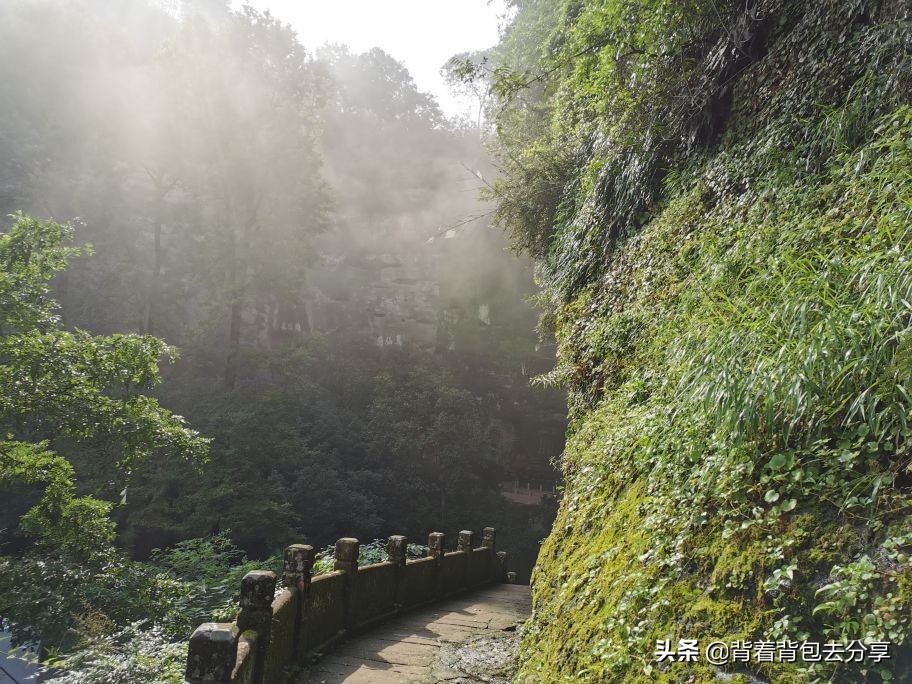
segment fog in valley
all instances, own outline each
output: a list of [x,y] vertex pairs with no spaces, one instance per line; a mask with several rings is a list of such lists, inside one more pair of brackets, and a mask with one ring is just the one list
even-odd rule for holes
[[[446,118],[432,95],[419,91],[403,64],[378,48],[359,54],[342,45],[300,45],[292,28],[270,14],[211,0],[175,3],[86,0],[3,0],[0,4],[0,210],[5,231],[16,222],[13,212],[73,224],[76,246],[92,245],[56,275],[50,287],[63,328],[96,334],[139,333],[162,338],[179,353],[178,361],[161,364],[162,384],[144,389],[210,441],[206,464],[158,449],[125,465],[124,450],[97,439],[62,438],[45,422],[3,425],[14,438],[47,442],[74,465],[76,492],[113,503],[117,548],[139,561],[181,542],[214,536],[251,558],[266,558],[293,541],[325,546],[341,536],[375,539],[399,533],[421,542],[432,529],[450,533],[494,524],[516,553],[516,568],[525,579],[553,517],[554,460],[563,448],[565,405],[560,392],[530,386],[530,380],[553,366],[554,341],[536,331],[532,267],[513,253],[478,192],[495,177],[477,121]],[[28,558],[32,542],[18,520],[40,497],[34,486],[7,486],[0,512],[0,554]]]

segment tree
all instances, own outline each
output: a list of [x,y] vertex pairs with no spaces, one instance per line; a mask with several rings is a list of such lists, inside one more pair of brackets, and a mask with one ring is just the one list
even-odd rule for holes
[[136,465],[154,454],[166,452],[197,463],[205,457],[208,442],[149,396],[140,393],[160,382],[159,361],[175,359],[175,351],[156,338],[142,335],[93,336],[81,330],[64,331],[48,293],[48,283],[80,250],[66,245],[72,238],[72,228],[53,221],[41,222],[18,213],[11,229],[0,237],[0,423],[8,437],[0,443],[0,485],[7,487],[16,483],[44,487],[42,498],[22,518],[22,531],[67,553],[87,558],[113,540],[114,527],[107,517],[112,504],[76,493],[76,473],[69,460],[49,450],[50,445],[81,445],[94,448],[96,457],[123,485]]
[[297,296],[313,254],[308,238],[325,227],[328,198],[321,176],[316,141],[319,132],[317,112],[322,96],[322,81],[291,29],[270,16],[247,7],[213,25],[199,16],[189,19],[169,52],[170,77],[178,94],[181,118],[198,133],[189,140],[183,183],[198,205],[196,221],[190,228],[188,250],[190,267],[203,286],[200,304],[209,307],[211,328],[227,338],[223,370],[224,384],[231,389],[237,381],[240,348],[246,322],[254,336],[276,307]]
[[[161,299],[157,280],[163,263],[162,229],[174,213],[163,199],[174,189],[174,168],[183,148],[174,135],[175,111],[171,94],[154,60],[164,41],[178,29],[175,19],[143,0],[131,0],[102,6],[81,0],[65,3],[49,0],[11,1],[0,10],[0,216],[17,209],[41,217],[80,216],[79,237],[99,245],[99,256],[58,275],[56,289],[68,317],[101,332],[126,329],[153,330],[156,299]],[[101,296],[101,289],[119,292],[117,297]],[[88,289],[97,293],[91,298],[81,296]]]

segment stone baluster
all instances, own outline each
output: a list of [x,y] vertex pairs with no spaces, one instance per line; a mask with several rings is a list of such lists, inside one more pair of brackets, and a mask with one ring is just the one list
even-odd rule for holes
[[235,623],[204,623],[195,630],[190,638],[185,677],[185,681],[191,684],[229,684],[237,659],[238,640],[240,631]]
[[482,533],[482,546],[489,549],[493,553],[495,549],[496,531],[494,527],[484,527]]
[[306,615],[306,602],[309,592],[315,553],[312,546],[303,544],[293,544],[285,548],[283,559],[283,585],[290,589],[298,590],[297,610],[294,632],[294,651],[293,656],[296,660],[301,656],[304,648],[302,637]]
[[407,547],[408,543],[406,537],[401,535],[393,535],[387,540],[386,550],[390,560],[396,567],[405,567],[407,560]]
[[446,534],[439,532],[431,532],[428,537],[428,556],[433,557],[439,566],[443,561],[446,543]]
[[435,595],[440,597],[442,593],[442,569],[445,558],[446,548],[446,534],[439,532],[431,532],[428,537],[428,556],[434,559],[435,573]]
[[354,538],[340,538],[335,545],[335,554],[334,569],[345,573],[346,588],[344,594],[344,611],[346,628],[350,630],[355,627],[354,612],[354,601],[353,596],[357,579],[360,542]]
[[394,603],[398,611],[404,603],[404,597],[405,587],[403,579],[407,562],[407,550],[408,542],[406,537],[401,535],[393,535],[388,538],[386,548],[387,554],[394,567],[395,577],[394,581],[395,591]]
[[357,572],[360,547],[360,542],[354,538],[340,538],[335,545],[335,559],[334,566],[335,570],[352,573]]
[[463,588],[468,588],[471,584],[470,569],[472,561],[471,558],[474,548],[474,531],[463,530],[459,532],[457,546],[458,550],[464,553],[462,560],[464,568],[462,584]]
[[287,547],[284,552],[283,585],[288,588],[297,588],[304,595],[309,587],[315,556],[314,548],[310,545],[300,544],[294,544]]
[[247,630],[255,630],[257,635],[254,674],[253,681],[259,683],[263,681],[263,674],[270,642],[272,617],[272,603],[274,599],[277,580],[275,573],[270,571],[251,571],[243,577],[241,585],[240,610],[237,620],[237,626],[242,633]]

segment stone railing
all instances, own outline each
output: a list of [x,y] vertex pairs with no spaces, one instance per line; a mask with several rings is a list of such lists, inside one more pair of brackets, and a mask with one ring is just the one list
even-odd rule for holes
[[406,559],[407,539],[402,536],[390,537],[387,544],[388,561],[364,566],[358,566],[359,540],[346,537],[335,542],[335,571],[315,576],[311,574],[315,556],[312,545],[293,544],[284,551],[283,590],[276,592],[277,576],[271,571],[253,571],[244,576],[241,584],[240,611],[234,623],[204,623],[191,636],[185,677],[190,684],[273,684],[282,680],[284,670],[290,665],[303,664],[341,640],[398,613],[490,583],[512,580],[514,573],[507,573],[507,554],[495,551],[495,529],[484,527],[481,547],[476,547],[472,531],[459,532],[457,551],[447,552],[444,533],[430,533],[428,540],[428,557],[415,560]]

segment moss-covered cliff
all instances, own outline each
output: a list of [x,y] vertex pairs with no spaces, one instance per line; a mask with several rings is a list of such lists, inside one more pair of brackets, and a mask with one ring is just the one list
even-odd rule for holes
[[898,0],[714,0],[522,0],[502,43],[479,69],[463,64],[463,75],[488,71],[497,101],[492,110],[504,175],[495,187],[499,219],[536,258],[560,352],[557,367],[544,381],[563,383],[571,392],[571,427],[562,465],[567,485],[555,526],[542,549],[533,581],[535,614],[524,634],[521,681],[713,682],[720,671],[705,663],[656,662],[656,640],[746,641],[890,641],[891,660],[855,663],[737,663],[720,669],[775,682],[912,680],[912,230],[912,5]]

